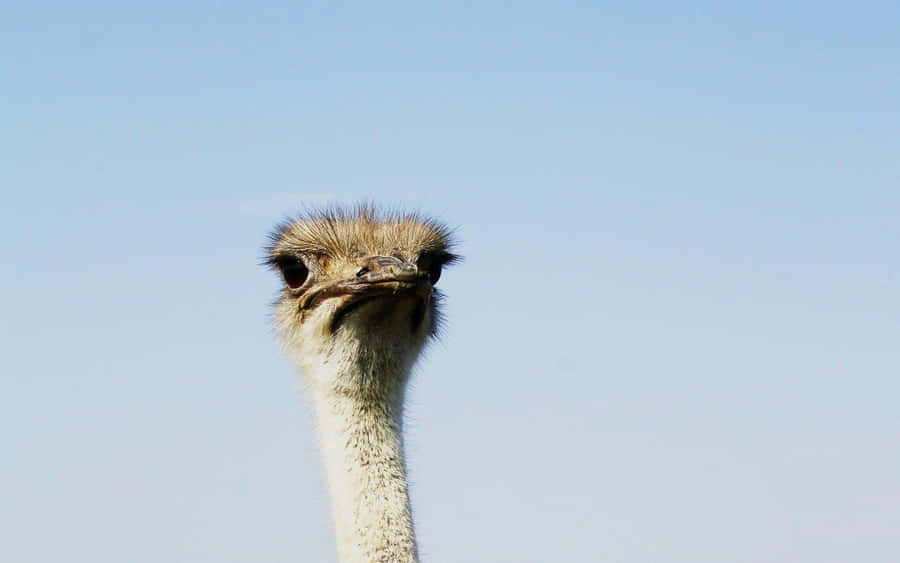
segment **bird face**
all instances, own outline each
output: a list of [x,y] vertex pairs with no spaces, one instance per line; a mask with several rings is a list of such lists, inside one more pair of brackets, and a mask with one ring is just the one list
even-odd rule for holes
[[299,219],[282,224],[271,237],[267,263],[281,275],[284,284],[276,306],[276,320],[286,344],[301,363],[353,360],[349,356],[376,357],[382,361],[409,363],[415,359],[427,339],[435,335],[439,326],[441,294],[435,287],[445,266],[459,259],[450,250],[452,246],[448,228],[434,221],[414,214],[381,215],[371,205],[348,209],[334,209],[319,213],[310,213]]

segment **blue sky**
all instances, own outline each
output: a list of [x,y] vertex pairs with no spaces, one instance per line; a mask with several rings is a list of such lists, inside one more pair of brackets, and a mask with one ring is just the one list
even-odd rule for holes
[[271,226],[303,205],[369,200],[425,210],[456,226],[466,260],[441,277],[448,300],[448,331],[420,364],[409,396],[408,451],[413,501],[424,561],[816,562],[900,559],[900,345],[900,220],[900,38],[896,3],[758,3],[726,6],[699,3],[375,3],[191,5],[9,2],[0,11],[4,79],[0,198],[0,358],[0,560],[120,562],[334,561],[334,550],[313,430],[296,373],[276,347],[267,315],[278,281],[257,263]]

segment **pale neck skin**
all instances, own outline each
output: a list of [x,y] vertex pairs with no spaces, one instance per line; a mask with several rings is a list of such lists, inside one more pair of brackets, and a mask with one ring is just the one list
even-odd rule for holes
[[424,334],[410,342],[407,334],[405,346],[398,348],[398,335],[387,332],[382,339],[360,338],[352,330],[344,331],[337,337],[321,338],[325,334],[318,327],[306,329],[304,338],[298,338],[294,359],[302,369],[315,414],[331,500],[340,563],[418,563],[418,557],[408,493],[403,451],[402,416],[404,393],[410,370],[424,343]]

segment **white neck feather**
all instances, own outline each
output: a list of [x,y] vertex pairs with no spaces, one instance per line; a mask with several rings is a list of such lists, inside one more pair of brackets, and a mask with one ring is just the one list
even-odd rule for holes
[[354,354],[331,356],[328,362],[313,367],[307,364],[304,369],[315,413],[330,493],[339,554],[341,563],[416,563],[418,558],[406,478],[402,437],[402,415],[404,392],[413,357],[402,365],[397,365],[380,354]]
[[326,393],[314,393],[314,400],[330,494],[340,559],[341,563],[413,563],[418,561],[405,472],[401,431],[402,399],[385,403],[363,402],[357,398]]

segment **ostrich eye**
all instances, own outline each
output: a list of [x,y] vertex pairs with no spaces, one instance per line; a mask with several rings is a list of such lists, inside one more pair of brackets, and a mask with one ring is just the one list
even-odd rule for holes
[[419,262],[420,271],[426,272],[429,277],[431,285],[436,285],[441,276],[443,266],[452,263],[457,259],[454,255],[444,252],[435,252],[433,253],[428,253],[422,256]]
[[440,278],[442,270],[442,264],[438,262],[434,262],[428,267],[427,271],[432,285],[436,284]]
[[309,270],[301,260],[295,259],[285,260],[279,264],[285,282],[289,288],[296,289],[303,285],[307,279],[309,274]]

